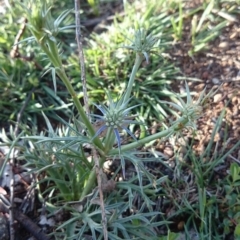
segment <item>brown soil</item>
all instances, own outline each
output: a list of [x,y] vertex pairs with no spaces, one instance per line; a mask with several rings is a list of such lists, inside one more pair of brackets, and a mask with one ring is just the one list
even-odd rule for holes
[[[187,78],[196,78],[201,80],[201,82],[188,81],[191,90],[199,94],[205,87],[208,91],[211,89],[219,89],[212,98],[206,107],[203,117],[198,120],[198,129],[197,134],[199,141],[194,147],[200,155],[210,140],[212,132],[216,122],[224,108],[227,110],[221,127],[214,141],[218,144],[219,149],[226,147],[226,150],[230,150],[234,144],[240,141],[240,27],[239,22],[233,22],[226,28],[225,28],[220,36],[212,42],[209,43],[206,50],[191,57],[188,54],[191,45],[190,43],[188,27],[187,26],[184,33],[185,39],[175,45],[173,49],[170,53],[172,59],[181,70],[183,74]],[[228,157],[233,161],[240,162],[240,147],[237,147]],[[176,86],[174,82],[173,90],[181,89],[182,85]]]

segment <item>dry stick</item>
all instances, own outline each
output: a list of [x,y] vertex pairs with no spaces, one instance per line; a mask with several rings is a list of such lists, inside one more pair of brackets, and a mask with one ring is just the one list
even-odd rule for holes
[[[11,166],[11,170],[9,174],[10,176],[10,204],[11,206],[9,210],[9,217],[10,233],[10,240],[14,240],[15,238],[14,220],[14,182],[15,184],[14,177],[13,169],[14,167],[14,157],[13,155],[10,161]],[[12,150],[13,154],[14,152],[14,147]]]
[[19,30],[18,33],[15,38],[14,44],[11,51],[10,52],[10,57],[14,59],[14,58],[18,58],[24,61],[31,62],[33,62],[36,68],[36,69],[41,70],[44,68],[35,60],[34,59],[34,54],[31,54],[31,56],[23,56],[19,51],[19,41],[24,33],[25,29],[26,29],[26,25],[28,21],[27,18],[23,18],[22,21],[23,22],[22,25]]
[[20,29],[19,30],[14,42],[14,45],[10,53],[10,55],[12,58],[16,58],[20,57],[19,49],[19,45],[18,44],[20,39],[24,32],[26,28],[27,20],[26,18],[23,18],[23,23]]
[[48,240],[50,239],[37,224],[36,224],[28,217],[19,211],[17,210],[15,210],[15,215],[14,215],[16,220],[20,222],[23,227],[35,237],[35,239],[40,240]]
[[[76,38],[78,46],[79,55],[79,59],[81,68],[81,76],[83,91],[84,99],[84,103],[87,115],[90,117],[90,112],[88,102],[88,100],[86,82],[85,65],[83,49],[82,43],[81,32],[80,13],[79,15],[80,9],[80,0],[75,0],[75,11],[76,31]],[[99,164],[99,160],[96,149],[93,146],[93,156],[95,164],[97,179],[99,191],[100,202],[103,228],[104,240],[108,240],[107,224],[107,220],[105,211],[103,194],[102,185],[102,171]]]
[[79,15],[80,7],[80,0],[75,0],[75,12],[76,30],[76,37],[78,48],[79,54],[79,58],[81,69],[81,77],[83,92],[84,99],[84,103],[87,115],[89,115],[90,111],[89,108],[87,92],[86,81],[85,67],[85,63],[83,49],[82,42],[81,31],[80,14]]
[[[50,238],[43,232],[41,228],[28,217],[18,210],[16,209],[14,209],[14,216],[17,221],[30,233],[38,240],[49,240]],[[0,198],[0,211],[4,213],[10,213],[10,207],[5,205]]]

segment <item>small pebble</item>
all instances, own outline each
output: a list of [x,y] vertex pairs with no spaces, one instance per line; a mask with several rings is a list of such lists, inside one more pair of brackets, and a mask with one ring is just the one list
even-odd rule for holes
[[232,99],[232,103],[236,105],[240,104],[240,98],[237,96],[233,96]]
[[201,83],[197,85],[196,85],[195,89],[199,91],[202,91],[205,87],[205,83]]
[[230,39],[234,39],[233,38],[237,37],[237,32],[235,32],[230,35]]
[[213,78],[212,81],[212,83],[216,85],[220,84],[220,80],[217,78]]
[[213,102],[215,103],[219,102],[222,97],[222,94],[221,93],[217,93],[213,98]]
[[224,49],[228,48],[229,45],[227,41],[224,41],[220,43],[218,47]]
[[221,62],[222,66],[222,67],[226,67],[228,63],[226,59],[222,59],[222,64]]
[[164,154],[168,156],[168,157],[172,157],[173,155],[174,154],[172,149],[168,147],[167,146],[164,150]]
[[232,65],[233,63],[233,59],[228,59],[228,65]]

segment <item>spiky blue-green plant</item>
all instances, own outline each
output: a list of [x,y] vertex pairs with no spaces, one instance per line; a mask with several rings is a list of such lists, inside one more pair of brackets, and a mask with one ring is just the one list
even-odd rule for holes
[[118,101],[114,102],[112,99],[109,93],[107,92],[108,99],[109,103],[108,107],[104,105],[99,105],[93,104],[101,111],[102,115],[93,114],[93,116],[97,118],[97,120],[101,122],[101,126],[97,131],[94,137],[98,136],[107,129],[108,129],[109,134],[107,134],[107,138],[111,136],[112,132],[114,133],[117,141],[119,150],[120,150],[121,146],[121,142],[120,133],[121,129],[126,131],[131,137],[137,141],[136,137],[134,135],[128,128],[129,124],[133,123],[137,123],[138,122],[133,120],[131,115],[130,114],[132,109],[138,106],[139,105],[128,107],[129,101],[132,99],[128,99],[128,101],[124,102],[124,94]]

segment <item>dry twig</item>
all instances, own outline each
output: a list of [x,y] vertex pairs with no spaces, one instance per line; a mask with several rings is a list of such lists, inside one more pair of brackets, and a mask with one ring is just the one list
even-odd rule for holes
[[[41,228],[37,225],[29,218],[21,212],[15,208],[13,208],[14,218],[15,219],[30,233],[38,240],[49,240],[49,237],[43,232]],[[5,214],[10,214],[11,210],[11,203],[2,195],[0,195],[0,212],[7,213]]]
[[[75,11],[76,31],[76,36],[78,47],[79,54],[79,58],[81,69],[81,77],[83,90],[84,98],[84,103],[86,112],[89,117],[90,117],[90,113],[87,94],[86,80],[84,56],[82,43],[81,32],[80,13],[79,15],[80,7],[80,0],[75,0]],[[108,240],[107,224],[107,220],[105,211],[103,194],[102,185],[102,170],[99,164],[99,158],[97,154],[97,152],[95,148],[93,148],[93,159],[94,159],[97,178],[99,193],[101,210],[102,214],[102,220],[103,228],[104,240]]]
[[34,58],[34,54],[31,54],[31,56],[26,56],[22,55],[19,51],[19,42],[21,38],[25,31],[26,27],[26,25],[28,21],[26,18],[23,18],[22,21],[22,25],[19,30],[18,33],[15,38],[14,44],[10,53],[10,57],[13,58],[18,58],[24,61],[31,62],[33,62],[36,68],[37,69],[42,70],[43,68]]
[[[14,186],[15,182],[14,181],[14,176],[13,169],[15,162],[13,157],[10,159],[11,171],[9,172],[10,176],[10,206],[9,210],[10,232],[10,240],[14,240],[15,238],[14,220]],[[12,151],[14,152],[14,147]]]

